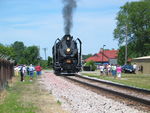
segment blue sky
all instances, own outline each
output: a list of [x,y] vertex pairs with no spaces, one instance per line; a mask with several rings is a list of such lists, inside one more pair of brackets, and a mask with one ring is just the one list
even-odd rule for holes
[[[5,45],[9,45],[17,41],[23,41],[26,46],[30,46],[35,45],[40,47],[40,54],[44,59],[44,53],[43,48],[47,48],[47,56],[52,56],[51,49],[53,45],[56,38],[60,38],[64,35],[63,22],[64,24],[62,13],[63,3],[62,5],[62,0],[0,0],[0,43]],[[105,48],[110,49],[114,48],[118,50],[118,42],[113,40],[113,31],[116,26],[116,22],[115,18],[121,6],[123,6],[126,2],[137,1],[139,0],[81,0],[77,0],[77,7],[74,13],[73,20],[73,27],[71,31],[71,35],[73,35],[75,39],[80,38],[83,44],[83,54],[87,54],[91,53],[93,54],[98,52],[101,47],[105,44]]]

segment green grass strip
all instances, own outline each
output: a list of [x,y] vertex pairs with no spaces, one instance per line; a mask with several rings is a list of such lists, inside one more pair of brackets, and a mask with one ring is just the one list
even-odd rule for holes
[[20,82],[20,76],[19,78],[18,76],[17,81],[12,87],[9,87],[5,90],[7,90],[8,94],[2,103],[1,105],[0,103],[0,113],[36,113],[35,111],[37,110],[37,106],[36,108],[32,102],[24,102],[20,99],[22,99],[22,96],[25,90],[28,90],[26,86],[25,88],[26,85],[32,84],[32,82],[29,82],[29,77],[26,77],[26,82]]
[[82,74],[90,77],[94,77],[96,78],[110,81],[123,84],[126,85],[135,87],[142,88],[150,90],[150,75],[136,74],[124,74],[123,72],[122,77],[121,79],[117,79],[116,77],[116,79],[112,76],[108,76],[104,75],[102,76],[95,73],[84,73]]

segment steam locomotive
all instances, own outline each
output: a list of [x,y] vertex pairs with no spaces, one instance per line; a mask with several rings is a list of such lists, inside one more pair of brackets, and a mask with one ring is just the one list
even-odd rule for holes
[[82,49],[81,47],[82,43],[80,39],[78,37],[75,41],[73,38],[73,36],[69,35],[64,35],[60,41],[59,37],[58,40],[57,38],[52,49],[53,59],[53,69],[55,74],[72,74],[76,73],[80,71],[82,66],[81,63],[81,49]]

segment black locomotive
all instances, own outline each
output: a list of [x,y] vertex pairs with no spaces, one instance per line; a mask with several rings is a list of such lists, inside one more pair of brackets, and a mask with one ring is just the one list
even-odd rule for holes
[[55,73],[58,74],[72,74],[76,73],[80,71],[82,66],[81,63],[81,47],[82,43],[80,39],[77,38],[75,41],[71,35],[64,35],[62,39],[60,41],[59,37],[58,40],[57,38],[53,47],[52,53],[53,55],[53,68]]

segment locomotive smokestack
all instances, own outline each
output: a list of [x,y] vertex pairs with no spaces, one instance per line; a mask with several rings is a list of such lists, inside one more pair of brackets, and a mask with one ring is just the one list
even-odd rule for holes
[[64,28],[65,34],[68,34],[66,35],[70,34],[70,33],[72,26],[72,21],[73,11],[76,7],[76,1],[74,0],[63,0],[64,5],[63,12],[64,24]]

